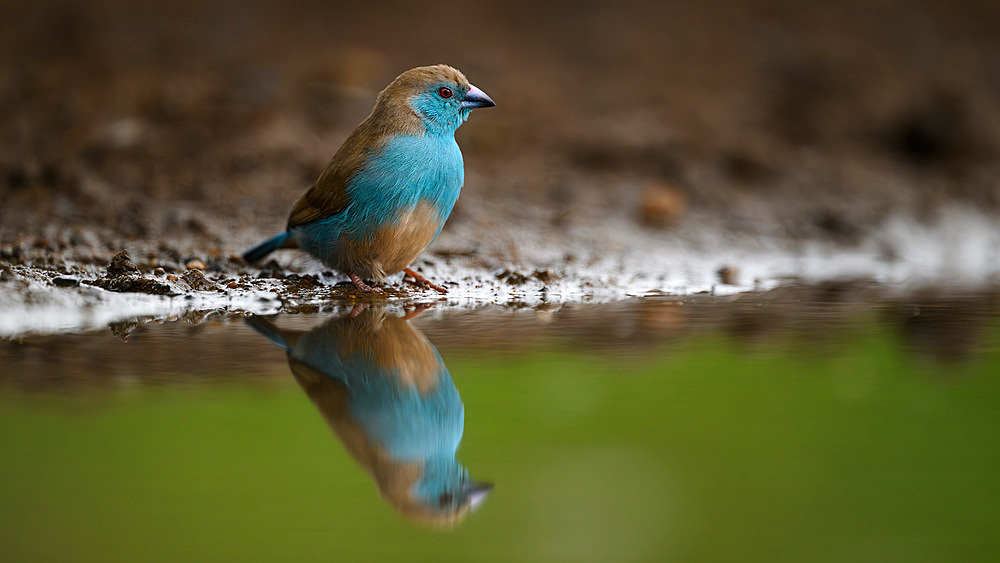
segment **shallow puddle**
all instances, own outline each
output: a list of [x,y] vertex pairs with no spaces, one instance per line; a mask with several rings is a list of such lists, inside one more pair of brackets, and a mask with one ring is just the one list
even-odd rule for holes
[[172,323],[116,323],[110,330],[0,342],[0,416],[1,546],[10,560],[546,560],[591,561],[650,560],[990,560],[1000,546],[995,532],[1000,514],[1000,311],[995,295],[853,299],[820,290],[777,298],[633,300],[610,305],[528,309],[340,308],[320,314],[259,317],[215,313]]

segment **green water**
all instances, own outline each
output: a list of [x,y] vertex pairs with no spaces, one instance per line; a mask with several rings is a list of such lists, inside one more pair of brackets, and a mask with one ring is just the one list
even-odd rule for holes
[[[503,333],[504,316],[467,314],[414,322],[435,343],[465,403],[464,436],[457,455],[473,477],[497,485],[483,505],[449,528],[412,522],[394,510],[292,377],[282,352],[237,320],[197,327],[155,326],[124,344],[105,332],[74,337],[75,359],[41,358],[30,342],[5,343],[6,380],[0,391],[0,547],[3,561],[377,561],[551,560],[556,561],[993,561],[1000,547],[1000,325],[991,314],[978,330],[975,344],[957,359],[922,353],[910,334],[877,315],[863,314],[840,322],[832,340],[793,324],[749,340],[726,323],[634,331],[599,344],[601,315],[587,321],[593,329],[584,337],[559,325],[511,344],[467,335]],[[96,359],[80,352],[108,346],[142,356],[167,348],[181,365],[194,340],[202,357],[180,372],[160,361],[145,371],[140,361],[115,370],[111,381],[44,379],[46,369],[83,369]],[[305,328],[315,323],[300,315],[293,320]]]

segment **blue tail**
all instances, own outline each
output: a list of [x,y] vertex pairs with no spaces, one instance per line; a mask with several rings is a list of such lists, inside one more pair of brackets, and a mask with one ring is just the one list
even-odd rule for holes
[[290,347],[289,343],[285,339],[280,330],[272,323],[266,319],[257,315],[253,315],[245,319],[245,322],[260,334],[281,348],[287,351]]
[[266,240],[254,246],[247,250],[242,254],[242,258],[249,263],[254,263],[265,257],[272,252],[280,248],[293,248],[296,246],[294,240],[290,238],[291,234],[288,230]]

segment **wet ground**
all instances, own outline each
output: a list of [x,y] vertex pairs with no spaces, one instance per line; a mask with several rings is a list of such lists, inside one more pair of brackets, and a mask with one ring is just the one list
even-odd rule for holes
[[[0,542],[11,560],[208,560],[258,558],[409,560],[861,560],[992,561],[1000,548],[996,540],[1000,421],[1000,296],[995,293],[925,291],[893,296],[875,284],[827,284],[727,297],[645,298],[603,305],[504,307],[326,305],[313,315],[290,309],[267,317],[213,309],[165,319],[130,319],[100,330],[57,336],[30,335],[0,343],[0,440],[3,444]],[[434,471],[413,460],[442,456],[468,472],[468,483],[494,484],[485,499],[436,493],[425,507],[400,492]]]
[[[157,314],[166,308],[146,294],[189,296],[194,309],[267,297],[303,303],[346,292],[327,288],[345,279],[289,252],[256,269],[232,257],[282,227],[292,202],[318,175],[345,135],[366,115],[378,90],[405,68],[437,62],[453,63],[500,104],[477,114],[458,132],[468,170],[462,196],[439,241],[417,266],[461,298],[494,302],[612,300],[634,295],[767,290],[790,278],[812,282],[852,279],[923,285],[944,282],[989,288],[1000,276],[1000,73],[1000,9],[990,1],[846,2],[822,6],[767,0],[728,1],[717,6],[584,2],[541,6],[533,2],[478,2],[457,12],[445,5],[413,7],[402,1],[349,6],[305,0],[277,8],[266,3],[177,1],[145,3],[58,1],[0,5],[0,306],[0,335],[56,330],[55,312],[90,306],[97,325],[123,315]],[[139,271],[123,277],[108,274],[108,264],[126,250]]]

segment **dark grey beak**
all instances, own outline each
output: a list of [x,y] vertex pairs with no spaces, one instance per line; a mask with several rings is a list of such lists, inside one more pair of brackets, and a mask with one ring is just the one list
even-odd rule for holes
[[494,484],[490,483],[484,483],[472,482],[467,485],[467,491],[470,509],[475,510],[485,499],[494,488]]
[[461,107],[467,109],[472,109],[488,107],[494,107],[496,104],[487,94],[475,86],[470,84],[469,90],[461,103]]

